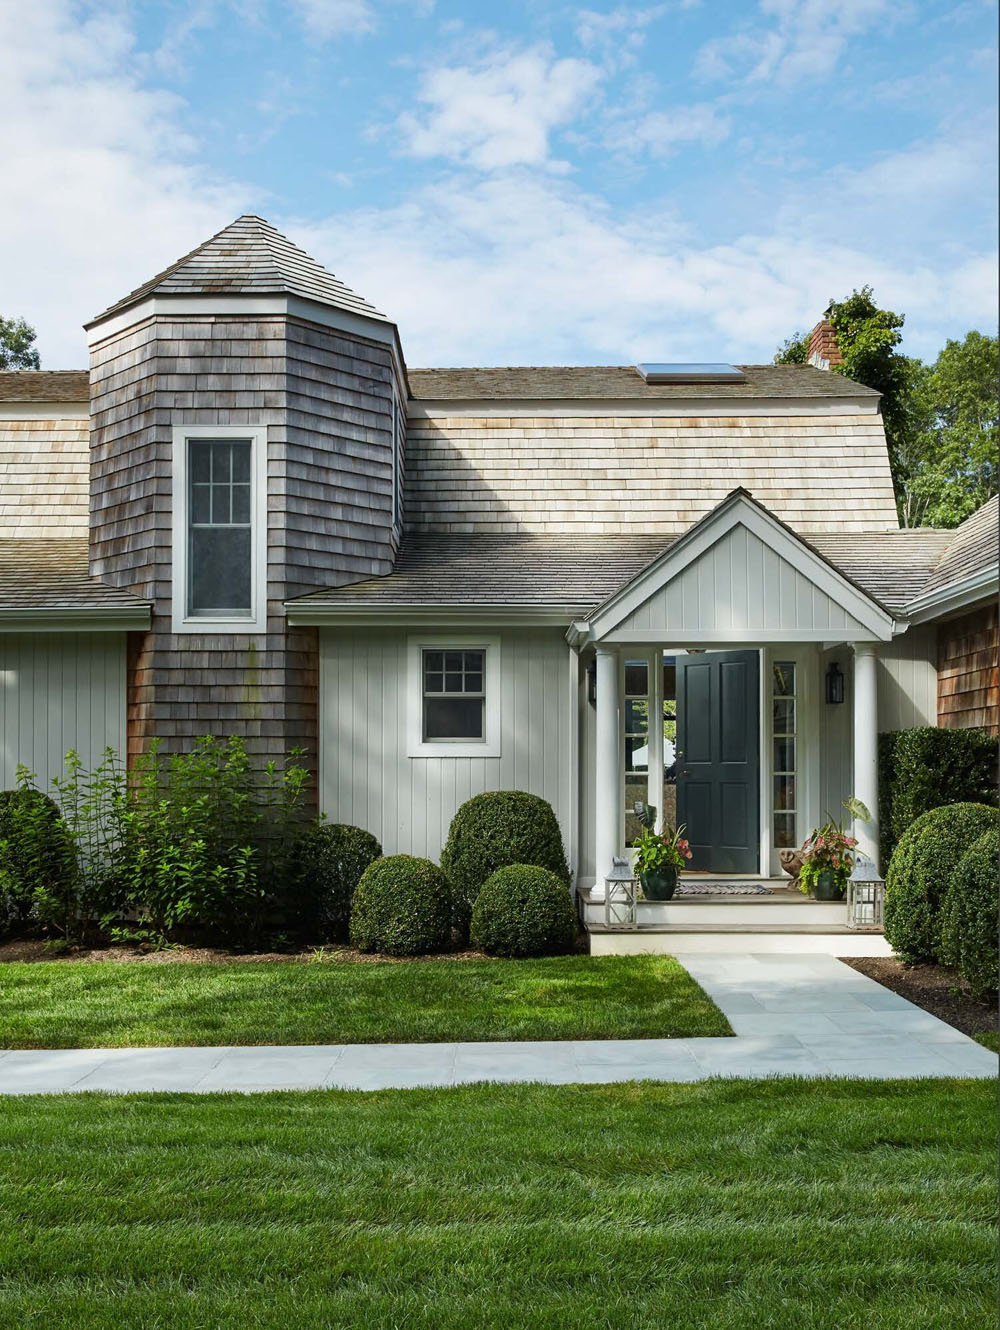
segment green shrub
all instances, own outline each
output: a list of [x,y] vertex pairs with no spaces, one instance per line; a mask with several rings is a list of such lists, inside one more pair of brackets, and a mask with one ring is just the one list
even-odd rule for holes
[[310,828],[300,839],[296,850],[291,898],[286,909],[286,921],[296,931],[316,941],[339,939],[347,936],[354,893],[361,876],[371,863],[382,856],[382,848],[376,838],[367,831],[350,825],[321,823]]
[[576,919],[567,884],[549,870],[529,865],[517,864],[498,869],[483,885],[472,912],[470,934],[472,943],[489,954],[511,957],[539,956],[564,953],[572,948],[576,935]]
[[522,791],[500,791],[480,794],[463,803],[453,817],[441,859],[442,866],[452,885],[456,900],[456,922],[467,926],[469,913],[483,885],[498,868],[516,864],[525,864],[548,869],[568,887],[570,878],[558,822],[550,805],[543,799]]
[[51,798],[30,786],[26,771],[20,786],[13,790],[0,791],[0,934],[18,932],[39,918],[38,907],[48,894],[63,894],[70,890],[77,874],[72,842],[58,806]]
[[442,871],[429,860],[407,855],[394,855],[375,860],[363,873],[356,887],[350,918],[350,937],[353,944],[364,952],[381,952],[391,955],[417,955],[442,950],[451,940],[452,899],[448,881]]
[[879,812],[882,868],[886,871],[896,844],[917,817],[935,807],[964,802],[991,802],[996,796],[997,742],[982,729],[917,728],[884,733],[879,736]]
[[995,826],[973,843],[959,861],[946,892],[941,912],[941,958],[947,964],[956,966],[976,994],[981,995],[1000,987],[998,971],[998,907],[998,855],[1000,851],[1000,837]]
[[933,809],[921,815],[902,837],[893,854],[886,881],[885,908],[885,936],[900,957],[910,963],[939,960],[941,945],[941,903],[960,859],[971,844],[996,824],[996,811],[982,804],[959,803]]

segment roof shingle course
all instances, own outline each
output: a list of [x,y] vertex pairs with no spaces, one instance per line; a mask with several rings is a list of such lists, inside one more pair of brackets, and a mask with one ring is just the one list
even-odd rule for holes
[[65,370],[54,371],[34,370],[0,370],[0,401],[15,402],[42,402],[86,404],[89,400],[89,371]]
[[143,609],[148,604],[127,590],[105,584],[89,575],[87,537],[59,539],[0,539],[0,610],[121,609]]
[[947,533],[949,541],[937,565],[921,591],[921,595],[941,590],[997,563],[998,552],[1000,500],[994,495],[956,529]]

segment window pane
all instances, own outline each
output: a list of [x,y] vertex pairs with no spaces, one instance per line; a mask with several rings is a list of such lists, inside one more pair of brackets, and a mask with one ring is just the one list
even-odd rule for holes
[[250,464],[251,444],[247,442],[242,442],[231,445],[232,473],[232,479],[235,484],[250,484]]
[[191,486],[191,504],[190,521],[196,524],[209,524],[211,519],[211,486],[199,483]]
[[795,775],[778,775],[774,778],[774,811],[791,811],[796,808],[795,795]]
[[484,654],[482,651],[467,651],[463,653],[464,657],[464,668],[466,673],[473,672],[482,673]]
[[211,611],[249,612],[251,608],[251,534],[249,528],[219,528],[193,528],[190,532],[190,609],[192,613]]
[[795,704],[794,700],[775,699],[773,703],[773,731],[775,735],[793,734],[795,730]]
[[427,671],[425,674],[424,691],[427,693],[441,693],[443,690],[443,676],[440,672],[434,671]]
[[774,740],[774,751],[773,768],[775,772],[795,772],[795,738],[783,739],[779,738]]
[[211,445],[192,441],[189,445],[189,454],[190,476],[192,483],[208,483],[210,479],[210,469]]
[[462,653],[458,651],[445,651],[445,671],[461,671],[462,667]]
[[463,690],[463,676],[461,672],[455,673],[447,673],[445,676],[445,691],[451,693],[461,693]]
[[469,739],[478,740],[483,738],[484,700],[463,698],[428,698],[424,700],[424,740],[459,739]]
[[792,696],[795,692],[795,662],[775,662],[773,666],[773,691],[775,696]]
[[647,730],[647,723],[648,707],[646,701],[629,700],[625,701],[625,733],[646,735]]
[[476,673],[466,672],[465,677],[465,691],[468,693],[477,693],[483,691],[483,677],[482,673]]
[[232,521],[230,503],[231,488],[227,485],[213,484],[211,488],[212,496],[212,523],[216,525],[227,525]]
[[625,692],[627,696],[637,696],[644,697],[647,693],[647,666],[645,662],[636,662],[626,662],[625,671]]
[[792,848],[796,846],[795,825],[795,815],[791,813],[779,813],[774,815],[774,843],[777,848]]
[[212,483],[228,483],[231,478],[231,455],[232,445],[225,443],[216,443],[211,445],[212,449]]
[[234,484],[232,491],[232,522],[250,524],[250,485]]
[[645,737],[625,737],[625,768],[627,772],[634,771],[646,771],[648,767],[648,743]]
[[440,651],[425,651],[423,655],[425,671],[432,671],[441,672],[443,669],[443,653]]

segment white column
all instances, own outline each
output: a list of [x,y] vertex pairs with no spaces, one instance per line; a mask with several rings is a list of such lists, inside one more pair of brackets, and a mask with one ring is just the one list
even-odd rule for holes
[[663,673],[662,650],[657,649],[648,653],[648,758],[647,803],[657,809],[656,830],[663,830],[663,799],[664,795],[663,780]]
[[601,887],[612,866],[612,859],[620,851],[619,840],[620,808],[622,797],[619,781],[620,706],[619,699],[619,660],[617,647],[598,645],[596,649],[596,703],[595,866],[596,884]]
[[868,644],[853,644],[854,658],[853,702],[853,733],[854,767],[853,794],[865,804],[871,815],[871,820],[866,823],[854,820],[854,836],[859,841],[858,850],[870,858],[874,864],[878,864],[878,840],[877,683],[877,668],[876,647]]

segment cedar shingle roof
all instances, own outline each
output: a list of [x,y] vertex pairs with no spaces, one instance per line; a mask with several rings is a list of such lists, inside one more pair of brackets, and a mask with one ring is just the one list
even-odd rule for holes
[[65,370],[57,371],[5,370],[0,372],[0,401],[15,402],[50,402],[87,404],[89,400],[89,375],[87,371]]
[[993,496],[955,530],[947,533],[950,539],[939,562],[925,585],[920,588],[921,595],[941,590],[997,563],[998,557],[998,497]]
[[808,537],[808,543],[845,575],[893,612],[900,612],[923,588],[953,536],[952,532],[925,527],[879,533],[817,534]]
[[414,399],[439,400],[569,400],[726,398],[735,400],[785,397],[875,399],[880,394],[841,375],[802,365],[779,366],[771,365],[740,365],[746,376],[746,383],[684,383],[648,384],[633,366],[448,368],[407,370],[411,394]]
[[60,539],[0,539],[0,610],[121,609],[143,609],[148,605],[129,591],[104,584],[88,574],[88,541],[86,537]]
[[247,214],[234,221],[209,240],[99,314],[88,327],[152,295],[292,294],[385,322],[385,316],[259,216]]

